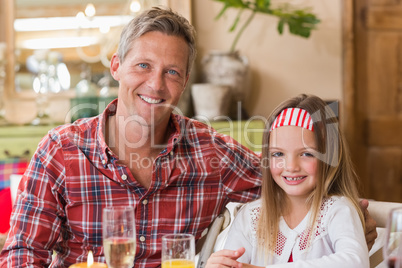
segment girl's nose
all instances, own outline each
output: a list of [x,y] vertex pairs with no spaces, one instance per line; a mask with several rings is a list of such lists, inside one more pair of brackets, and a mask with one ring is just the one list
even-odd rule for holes
[[286,171],[295,172],[300,170],[300,166],[297,157],[290,156],[286,158],[285,163],[286,166],[285,167]]

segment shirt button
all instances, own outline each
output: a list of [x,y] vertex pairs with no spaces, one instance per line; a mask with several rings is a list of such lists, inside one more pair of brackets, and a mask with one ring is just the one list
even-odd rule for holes
[[106,160],[102,160],[102,164],[105,165],[106,164]]
[[140,236],[140,241],[143,242],[145,241],[145,237],[144,236]]
[[127,175],[123,174],[121,177],[122,180],[127,180]]
[[172,152],[171,150],[170,155],[173,156],[173,151]]
[[145,198],[142,202],[143,205],[147,205],[148,204],[148,200],[146,199]]

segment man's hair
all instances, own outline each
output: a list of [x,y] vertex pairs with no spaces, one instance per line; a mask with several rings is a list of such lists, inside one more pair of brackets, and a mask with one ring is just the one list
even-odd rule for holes
[[131,48],[131,43],[143,35],[149,32],[155,31],[170,35],[181,37],[187,42],[189,48],[188,63],[186,72],[189,74],[196,56],[195,31],[193,27],[186,18],[168,8],[153,7],[153,8],[143,12],[130,21],[124,28],[121,34],[117,54],[122,63]]

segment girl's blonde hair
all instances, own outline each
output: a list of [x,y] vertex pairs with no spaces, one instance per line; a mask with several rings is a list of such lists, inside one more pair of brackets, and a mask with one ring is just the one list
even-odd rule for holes
[[269,150],[270,128],[276,117],[286,108],[298,108],[306,110],[312,116],[315,140],[317,145],[318,171],[318,180],[315,188],[307,200],[311,210],[310,227],[310,232],[308,236],[311,240],[314,230],[313,225],[317,219],[323,199],[335,195],[348,197],[358,212],[364,227],[364,215],[360,208],[358,196],[359,196],[357,184],[358,180],[357,176],[352,165],[347,146],[340,131],[338,120],[332,110],[323,100],[316,96],[303,94],[296,97],[289,99],[278,106],[269,117],[263,137],[262,161],[261,165],[263,178],[262,187],[262,207],[257,229],[258,242],[261,246],[262,251],[268,256],[272,256],[275,251],[278,232],[279,230],[279,220],[286,206],[286,194],[275,182],[269,169],[270,154]]

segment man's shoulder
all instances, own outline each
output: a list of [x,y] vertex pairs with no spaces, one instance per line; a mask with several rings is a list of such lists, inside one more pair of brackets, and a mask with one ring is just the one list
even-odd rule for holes
[[195,140],[200,141],[204,140],[205,141],[207,140],[212,142],[216,139],[225,139],[226,135],[219,133],[212,127],[206,123],[190,118],[184,116],[174,115],[177,123],[177,128],[181,135],[185,136],[186,140]]
[[[176,121],[179,127],[178,128],[183,142],[191,144],[206,148],[211,147],[214,151],[218,151],[224,154],[228,155],[228,152],[234,152],[244,155],[252,155],[252,158],[246,158],[251,160],[254,162],[259,162],[259,157],[253,152],[244,146],[239,142],[235,139],[229,135],[219,132],[212,127],[207,123],[200,122],[200,121],[182,116],[176,116]],[[239,158],[246,159],[245,157],[241,157]]]
[[79,119],[72,123],[67,123],[56,127],[48,131],[48,137],[53,140],[59,140],[67,138],[67,139],[83,137],[87,138],[92,136],[90,132],[94,132],[98,125],[99,120],[98,117],[93,117],[89,118],[85,118]]
[[207,137],[213,139],[211,140],[226,142],[234,141],[234,140],[231,136],[219,132],[215,129],[207,122],[202,122],[195,119],[190,118],[183,116],[176,115],[176,119],[182,133],[191,135],[194,134],[198,136]]
[[201,130],[216,132],[216,130],[206,123],[184,116],[180,115],[174,115],[174,117],[176,121],[180,128],[181,129],[183,128],[187,130]]

